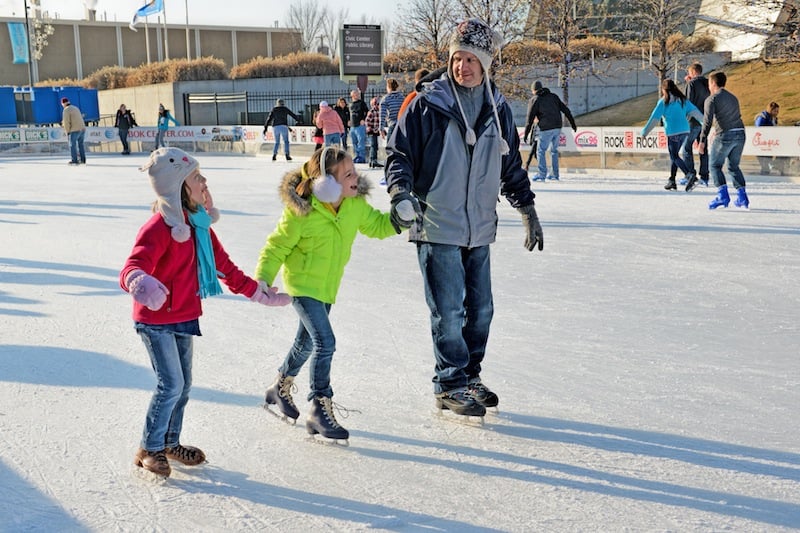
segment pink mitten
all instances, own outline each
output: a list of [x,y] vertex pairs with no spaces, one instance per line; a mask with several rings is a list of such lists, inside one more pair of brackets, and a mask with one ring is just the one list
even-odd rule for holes
[[267,306],[284,306],[290,304],[292,300],[291,296],[285,293],[278,293],[277,287],[271,287],[267,285],[265,281],[259,281],[258,287],[254,293],[250,298],[251,301]]
[[155,311],[161,308],[164,304],[169,291],[159,280],[141,270],[137,270],[130,273],[126,280],[126,285],[130,293],[135,301],[151,310]]

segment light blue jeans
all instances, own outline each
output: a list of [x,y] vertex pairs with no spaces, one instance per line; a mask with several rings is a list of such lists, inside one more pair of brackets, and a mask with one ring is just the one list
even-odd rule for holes
[[537,156],[538,164],[538,171],[537,178],[542,180],[548,177],[547,170],[546,153],[548,148],[550,148],[552,173],[550,175],[555,178],[559,178],[559,158],[558,147],[561,130],[560,128],[539,131]]
[[334,395],[330,382],[330,372],[333,354],[335,350],[335,337],[329,319],[331,305],[309,297],[298,296],[293,298],[292,304],[299,316],[299,324],[295,339],[291,348],[279,370],[280,374],[295,377],[309,358],[313,358],[312,365],[310,369],[310,391],[308,395],[308,401],[321,396],[330,398]]
[[281,139],[283,140],[284,152],[286,156],[290,156],[289,133],[289,129],[288,125],[280,125],[276,126],[273,126],[273,132],[275,140],[273,152],[273,156],[277,155],[279,150]]
[[418,260],[424,283],[424,292],[429,309],[435,361],[434,393],[439,393],[465,387],[470,379],[479,378],[485,353],[493,312],[489,245],[473,248],[431,243],[417,243]]
[[366,162],[366,125],[358,125],[350,128],[350,135],[352,142],[353,148],[356,158],[360,158],[361,162]]
[[158,128],[155,139],[155,145],[154,149],[156,150],[160,147],[167,147],[164,140],[166,135],[167,130]]
[[337,132],[338,133],[324,134],[324,142],[325,146],[341,145],[341,134]]
[[156,374],[157,384],[149,405],[141,441],[141,447],[149,451],[158,451],[168,447],[179,445],[185,408],[188,401],[192,382],[193,336],[199,334],[199,327],[196,320],[185,323],[166,325],[154,325],[135,323],[135,329],[140,336],[150,357],[151,365]]
[[709,155],[709,164],[714,183],[717,188],[727,183],[723,171],[723,166],[727,160],[728,171],[732,178],[734,186],[737,190],[746,186],[745,179],[739,165],[746,140],[745,129],[726,131],[716,135],[712,143]]
[[85,130],[75,132],[71,132],[68,134],[70,149],[72,163],[85,163],[86,159],[84,139],[85,137]]

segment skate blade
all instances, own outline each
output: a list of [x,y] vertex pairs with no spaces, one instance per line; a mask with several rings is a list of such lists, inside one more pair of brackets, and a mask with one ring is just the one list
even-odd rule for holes
[[296,425],[297,419],[292,419],[282,413],[275,411],[271,410],[271,404],[264,403],[262,406],[268,413],[274,416],[283,422],[287,424],[292,426]]
[[167,483],[168,476],[157,474],[135,464],[133,464],[131,472],[132,476],[141,480],[160,485]]
[[485,424],[483,415],[460,415],[447,409],[437,409],[436,415],[439,419],[472,427],[483,427]]
[[349,447],[349,439],[331,439],[323,436],[319,434],[313,434],[308,436],[305,440],[312,443],[323,445],[338,447]]

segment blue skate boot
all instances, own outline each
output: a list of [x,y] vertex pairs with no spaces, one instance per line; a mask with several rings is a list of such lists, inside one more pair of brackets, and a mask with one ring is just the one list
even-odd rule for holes
[[734,203],[735,207],[745,209],[749,209],[749,199],[747,195],[744,187],[737,190],[737,197]]
[[723,185],[718,188],[718,193],[716,197],[709,203],[709,209],[715,209],[721,206],[727,208],[730,202],[730,198],[728,192],[727,185]]

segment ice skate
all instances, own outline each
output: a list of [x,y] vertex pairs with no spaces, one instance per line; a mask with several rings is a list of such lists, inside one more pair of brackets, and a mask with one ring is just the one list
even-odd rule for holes
[[321,442],[345,446],[349,446],[349,432],[338,423],[333,412],[334,406],[331,398],[321,396],[313,399],[311,407],[306,423],[306,428],[312,440],[316,440],[314,436],[318,435],[329,440]]
[[745,188],[738,188],[737,191],[737,197],[734,201],[735,207],[742,209],[749,210],[749,199],[746,193]]
[[[291,393],[294,386],[294,376],[286,376],[279,374],[274,382],[266,391],[264,408],[271,414],[290,424],[294,425],[299,416],[299,412],[293,400]],[[280,413],[273,411],[269,406],[276,405]]]
[[470,381],[468,385],[469,394],[475,399],[475,401],[485,408],[494,408],[493,412],[498,412],[497,407],[499,403],[499,399],[498,396],[481,382],[480,378],[477,378]]
[[664,186],[665,190],[677,190],[677,186],[675,182],[674,178],[670,178],[666,183]]
[[[472,395],[469,389],[463,388],[436,394],[436,406],[438,410],[437,414],[441,417],[455,422],[478,426],[483,425],[483,417],[486,412],[486,408],[477,401]],[[446,411],[451,412],[454,416],[447,415]]]
[[134,473],[145,479],[153,481],[164,481],[171,473],[171,469],[164,450],[149,452],[140,447],[135,454],[134,463],[135,468]]
[[727,187],[727,185],[723,185],[718,188],[718,193],[716,197],[709,203],[709,209],[715,209],[719,207],[727,208],[730,202],[730,199]]
[[184,446],[179,444],[173,447],[169,447],[165,448],[164,452],[168,460],[173,460],[181,463],[187,466],[195,466],[206,462],[206,457],[203,451],[198,448],[191,446]]

